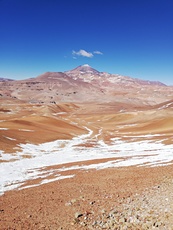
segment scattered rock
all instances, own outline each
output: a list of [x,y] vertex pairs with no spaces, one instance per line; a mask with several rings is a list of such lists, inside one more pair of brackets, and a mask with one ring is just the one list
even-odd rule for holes
[[89,203],[91,204],[89,205],[93,205],[95,202],[95,201],[93,201]]
[[79,218],[80,217],[84,215],[80,212],[76,212],[75,214],[75,218]]
[[76,199],[72,199],[71,202],[73,204],[77,202],[77,200]]
[[66,204],[65,202],[65,206],[71,206],[73,204],[71,202],[67,202]]

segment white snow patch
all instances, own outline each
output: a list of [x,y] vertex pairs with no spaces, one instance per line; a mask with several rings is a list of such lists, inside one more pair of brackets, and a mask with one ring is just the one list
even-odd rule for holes
[[158,109],[158,110],[165,109],[172,105],[173,105],[173,102],[172,102],[170,103],[169,103],[159,108]]
[[[14,153],[16,155],[6,154],[2,151],[0,151],[1,160],[3,159],[9,160],[9,162],[2,162],[0,169],[0,194],[3,194],[6,190],[18,189],[28,180],[39,178],[41,178],[41,183],[47,183],[53,180],[57,180],[64,177],[59,173],[65,171],[72,169],[89,169],[94,168],[98,169],[111,167],[130,166],[135,165],[139,166],[146,165],[151,166],[169,164],[173,159],[173,145],[164,145],[161,141],[155,141],[151,140],[154,135],[147,135],[139,136],[145,138],[141,141],[137,138],[138,136],[131,136],[132,141],[136,137],[136,142],[129,142],[130,136],[128,136],[128,142],[124,141],[119,138],[112,138],[110,144],[105,143],[103,140],[98,140],[95,146],[85,147],[79,145],[89,142],[90,144],[92,140],[93,131],[85,127],[88,131],[88,133],[74,138],[71,140],[58,140],[37,145],[31,144],[20,144],[22,151]],[[121,158],[113,161],[113,159],[103,163],[94,164],[78,166],[78,162],[97,159],[105,159],[108,158]],[[65,164],[66,163],[76,163],[76,165],[70,168],[61,168],[57,170],[49,170],[45,167],[49,166]],[[101,128],[93,140],[97,140],[98,136],[102,134]],[[23,158],[22,155],[27,155],[31,158]],[[53,179],[48,179],[49,175],[53,175]],[[58,170],[58,174],[54,173]],[[70,177],[74,175],[69,175]]]
[[47,179],[41,180],[43,181],[39,184],[35,184],[27,186],[25,186],[21,188],[18,189],[20,190],[28,188],[36,187],[40,185],[41,184],[45,184],[59,180],[71,178],[75,176],[76,175],[68,175],[66,176],[61,176],[51,179]]
[[51,113],[54,115],[59,115],[66,114],[66,112],[60,112],[56,113]]
[[14,141],[16,141],[16,139],[5,136],[2,137],[6,137],[4,138]]
[[17,129],[20,131],[30,132],[34,132],[35,130],[22,129]]

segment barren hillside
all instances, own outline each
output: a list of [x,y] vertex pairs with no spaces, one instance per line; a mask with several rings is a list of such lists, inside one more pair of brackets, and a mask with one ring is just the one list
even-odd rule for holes
[[[168,202],[163,204],[163,200],[171,198],[172,187],[171,182],[172,178],[173,146],[173,87],[169,87],[159,82],[145,81],[124,76],[100,72],[85,64],[65,73],[57,72],[47,72],[35,78],[18,81],[0,81],[0,175],[0,199],[2,203],[0,214],[2,223],[0,229],[128,229],[150,229],[154,226],[162,226],[156,229],[168,229],[172,220],[172,206],[168,206]],[[158,195],[153,199],[153,193]],[[163,215],[164,210],[168,211]]]

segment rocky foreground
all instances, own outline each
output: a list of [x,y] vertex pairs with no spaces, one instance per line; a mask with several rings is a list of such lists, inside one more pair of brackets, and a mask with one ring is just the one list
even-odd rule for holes
[[[122,230],[131,229],[173,229],[173,207],[172,203],[173,193],[172,195],[173,187],[173,180],[168,180],[160,185],[155,186],[149,190],[147,190],[141,194],[137,194],[131,197],[118,199],[120,206],[116,206],[116,207],[109,210],[103,209],[99,210],[100,212],[94,220],[91,215],[95,213],[85,212],[84,214],[80,212],[75,212],[75,218],[74,223],[86,227],[86,229],[115,229],[119,230],[124,229]],[[73,205],[74,202],[78,202],[73,199],[69,205]],[[89,204],[94,205],[94,201]]]
[[149,168],[143,167],[131,167],[112,169],[84,171],[78,171],[76,176],[72,178],[18,191],[14,190],[6,193],[0,197],[1,206],[0,209],[0,230],[13,229],[63,229],[67,230],[80,229],[167,229],[173,229],[173,206],[172,202],[173,192],[173,165],[165,166]]

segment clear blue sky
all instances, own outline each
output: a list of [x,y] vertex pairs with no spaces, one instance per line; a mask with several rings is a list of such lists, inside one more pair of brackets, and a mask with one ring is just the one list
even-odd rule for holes
[[36,76],[47,71],[63,71],[72,69],[79,65],[88,64],[100,71],[120,74],[137,78],[152,80],[157,80],[173,86],[173,0],[66,0],[0,0],[0,77],[4,77],[16,79],[23,79]]

